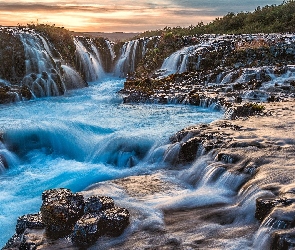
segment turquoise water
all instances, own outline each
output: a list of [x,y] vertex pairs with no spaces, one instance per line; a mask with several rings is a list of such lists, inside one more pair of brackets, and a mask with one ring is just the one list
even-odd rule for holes
[[29,101],[0,106],[0,128],[3,133],[4,143],[0,148],[1,154],[5,156],[9,164],[9,170],[2,169],[0,177],[0,246],[4,246],[9,237],[13,235],[17,217],[27,213],[37,213],[41,204],[41,194],[45,189],[63,187],[79,191],[96,182],[144,173],[149,173],[166,166],[162,159],[170,136],[179,130],[187,126],[199,123],[207,123],[220,118],[223,114],[207,109],[185,105],[128,104],[123,104],[122,99],[116,92],[123,87],[124,80],[110,77],[93,83],[87,88],[67,92],[64,96],[43,98]]

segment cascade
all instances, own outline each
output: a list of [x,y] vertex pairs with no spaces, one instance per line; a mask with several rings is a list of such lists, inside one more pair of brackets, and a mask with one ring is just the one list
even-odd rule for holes
[[109,52],[110,51],[112,62],[114,61],[116,57],[114,49],[114,47],[113,43],[112,43],[108,40],[104,41],[106,42]]
[[[230,155],[226,155],[220,160],[214,156],[214,150],[204,156],[206,148],[202,145],[197,148],[197,159],[192,163],[176,166],[182,143],[167,144],[169,136],[184,127],[198,122],[207,123],[222,116],[201,107],[213,107],[212,99],[204,97],[200,101],[200,108],[187,105],[172,105],[178,101],[172,96],[166,96],[169,105],[122,105],[122,100],[114,94],[122,88],[123,80],[114,79],[95,82],[105,75],[100,50],[92,40],[74,39],[77,50],[77,64],[85,79],[75,70],[68,65],[62,64],[60,59],[54,57],[46,38],[38,34],[30,32],[18,34],[25,46],[27,75],[23,80],[23,84],[30,87],[35,96],[61,95],[65,90],[80,88],[87,85],[86,80],[91,82],[89,87],[71,93],[64,97],[42,99],[32,102],[8,106],[0,110],[0,126],[3,131],[0,146],[0,171],[1,175],[0,206],[3,211],[0,215],[2,230],[0,234],[1,245],[13,234],[15,219],[23,213],[34,212],[40,205],[36,199],[45,188],[65,187],[80,191],[101,181],[139,175],[149,174],[157,170],[156,176],[164,179],[164,184],[171,187],[137,199],[128,196],[124,189],[114,185],[109,190],[105,187],[96,192],[107,190],[109,195],[126,204],[139,214],[134,213],[129,231],[135,230],[143,223],[150,230],[152,224],[164,225],[162,210],[183,210],[191,208],[201,214],[198,227],[194,225],[192,235],[180,235],[176,230],[172,243],[178,238],[191,243],[199,244],[208,236],[218,231],[214,247],[225,250],[227,245],[234,249],[265,249],[269,247],[270,234],[273,230],[286,228],[286,221],[270,216],[265,219],[260,227],[254,217],[256,198],[272,193],[262,189],[259,184],[244,185],[251,177],[259,178],[260,173],[256,171],[256,166],[249,166],[249,171],[240,168],[230,171],[234,161]],[[245,82],[254,79],[258,80],[266,76],[280,85],[287,84],[295,78],[295,66],[287,66],[279,76],[274,67],[257,68],[221,73],[216,78],[216,82],[221,84]],[[123,46],[114,71],[115,76],[123,76],[135,70],[139,59],[145,56],[148,40],[142,39],[126,42]],[[172,73],[187,71],[191,56],[197,56],[196,69],[200,69],[203,53],[208,48],[204,45],[186,47],[167,58],[163,64],[161,70]],[[113,61],[116,57],[111,42],[105,41]],[[270,186],[277,182],[272,179],[267,184]],[[253,92],[246,92],[245,96],[250,98]],[[257,150],[253,145],[246,150]],[[244,237],[243,233],[247,230],[251,231]],[[2,85],[9,84],[3,80]],[[140,213],[145,215],[138,219]],[[186,98],[182,103],[188,103]],[[274,174],[269,171],[272,178]]]
[[87,86],[87,82],[86,81],[82,79],[81,75],[76,71],[74,69],[67,65],[61,65],[61,67],[63,71],[62,78],[67,90],[82,88]]
[[1,141],[0,144],[0,174],[1,174],[7,170],[7,168],[14,167],[18,165],[19,164],[19,160],[17,156],[6,148],[6,147]]
[[121,54],[117,62],[115,67],[114,74],[116,76],[123,77],[130,73],[134,71],[134,60],[138,43],[138,40],[131,40],[133,41],[126,42],[123,46],[120,53],[122,53]]
[[86,81],[92,82],[102,78],[105,74],[103,69],[101,65],[101,61],[99,53],[97,49],[93,44],[92,41],[88,41],[90,47],[93,51],[88,50],[84,45],[79,39],[80,38],[75,38],[74,41],[76,46],[78,62],[79,66],[79,70],[84,76]]
[[190,58],[198,54],[197,62],[195,63],[194,68],[195,69],[199,69],[202,58],[202,54],[205,49],[206,51],[206,47],[203,43],[199,45],[187,46],[175,52],[171,55],[165,59],[159,71],[163,73],[160,75],[164,75],[166,76],[172,74],[185,72],[189,70],[189,63]]
[[114,75],[118,77],[125,77],[129,74],[134,72],[139,62],[144,56],[146,52],[146,47],[149,41],[149,39],[136,39],[138,40],[134,40],[126,42],[125,42],[122,48],[121,47],[120,55],[115,65],[114,71]]
[[32,91],[33,96],[37,97],[52,96],[60,95],[64,93],[66,89],[64,84],[62,80],[59,65],[59,60],[54,59],[50,50],[50,48],[45,38],[31,30],[23,33],[21,30],[18,34],[19,37],[24,46],[26,59],[26,75],[22,81],[22,85],[27,87]]

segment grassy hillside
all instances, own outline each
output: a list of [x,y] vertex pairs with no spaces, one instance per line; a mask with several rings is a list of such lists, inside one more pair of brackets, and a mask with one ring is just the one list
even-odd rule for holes
[[255,11],[251,12],[241,12],[236,14],[231,12],[221,18],[217,18],[210,23],[205,25],[202,21],[196,25],[184,28],[180,27],[166,27],[162,30],[151,31],[147,31],[139,35],[142,37],[160,35],[164,33],[170,33],[181,36],[186,35],[207,34],[211,33],[216,34],[228,34],[251,33],[266,33],[289,32],[295,32],[295,0],[288,0],[290,1],[285,1],[281,4],[262,7],[257,7]]

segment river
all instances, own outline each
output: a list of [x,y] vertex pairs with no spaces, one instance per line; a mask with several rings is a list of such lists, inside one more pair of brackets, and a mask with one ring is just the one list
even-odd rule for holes
[[109,75],[98,81],[89,83],[89,87],[76,90],[67,91],[64,96],[40,98],[1,106],[0,113],[0,125],[4,143],[0,149],[8,162],[9,169],[1,168],[0,183],[0,245],[3,246],[14,233],[15,225],[17,217],[27,213],[37,213],[41,204],[41,194],[45,189],[62,187],[69,188],[74,191],[80,191],[97,182],[146,173],[151,173],[158,169],[165,168],[163,157],[169,137],[182,128],[199,123],[208,123],[222,117],[222,113],[203,108],[186,105],[130,104],[123,104],[122,99],[117,93],[123,86],[124,80]]

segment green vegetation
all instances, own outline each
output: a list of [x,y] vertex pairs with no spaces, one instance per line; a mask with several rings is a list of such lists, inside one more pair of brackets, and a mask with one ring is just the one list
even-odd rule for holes
[[257,7],[254,12],[241,12],[236,14],[231,12],[221,18],[217,18],[213,21],[206,25],[202,22],[201,22],[194,26],[192,25],[186,28],[178,27],[166,27],[162,30],[151,31],[147,31],[139,35],[141,37],[157,36],[165,34],[171,34],[179,36],[207,34],[213,33],[214,34],[229,34],[252,33],[266,33],[295,32],[295,0],[288,0],[290,1],[285,1],[281,4],[262,7]]
[[[21,80],[25,73],[25,55],[23,45],[20,40],[15,37],[10,30],[5,28],[0,30],[0,56],[1,60],[0,69],[0,78],[10,82],[14,84],[18,83]],[[0,84],[1,86],[1,81]]]
[[189,39],[176,35],[171,32],[167,33],[163,33],[160,37],[154,37],[154,39],[150,40],[147,46],[147,51],[144,57],[139,64],[136,71],[135,77],[147,77],[153,72],[161,66],[165,58],[169,56],[176,51],[182,48],[188,44],[192,45],[198,43],[199,41],[197,38]]
[[[199,23],[195,26],[192,25],[186,28],[178,27],[166,27],[162,30],[147,31],[134,38],[147,37],[160,37],[155,42],[155,39],[151,41],[146,54],[136,70],[135,77],[139,78],[150,76],[154,71],[160,67],[166,57],[185,46],[198,43],[198,35],[207,34],[239,34],[270,33],[295,32],[295,0],[290,0],[278,5],[274,5],[262,7],[257,7],[254,12],[243,12],[236,14],[231,12],[221,18],[217,18],[209,24]],[[249,54],[256,54],[256,60],[250,66],[260,66],[261,59],[267,57],[271,62],[273,58],[270,54],[270,48],[272,45],[263,40],[257,40],[249,42],[243,42],[242,46],[236,45],[236,52],[231,55],[227,55],[226,60],[220,52],[207,54],[202,63],[205,68],[212,67],[217,67],[222,62],[226,61],[224,66],[230,65],[235,61],[249,58]]]
[[244,104],[249,108],[251,108],[253,112],[259,113],[263,111],[264,109],[265,111],[265,106],[257,103],[246,103],[248,104]]

